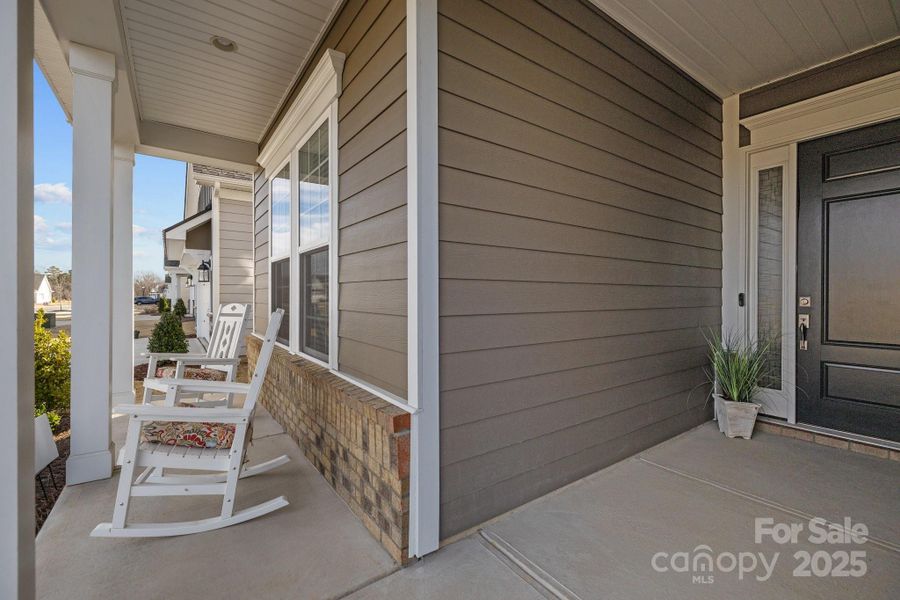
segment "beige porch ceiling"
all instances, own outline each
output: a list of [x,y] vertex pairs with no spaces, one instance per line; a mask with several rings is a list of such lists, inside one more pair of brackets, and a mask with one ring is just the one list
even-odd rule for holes
[[597,6],[721,97],[726,97],[893,39],[900,35],[900,3],[891,0],[590,0]]
[[[138,109],[142,120],[163,123],[254,142],[259,140],[329,20],[339,0],[120,0],[121,16],[136,93]],[[212,36],[221,36],[235,42],[237,51],[225,52],[211,45]]]

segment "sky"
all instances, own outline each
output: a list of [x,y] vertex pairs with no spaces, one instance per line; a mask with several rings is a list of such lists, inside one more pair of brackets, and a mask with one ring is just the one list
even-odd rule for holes
[[[34,125],[35,129],[34,150],[35,214],[34,218],[35,240],[35,270],[42,271],[53,265],[65,270],[71,269],[72,149],[72,130],[56,98],[36,63],[33,67],[34,89]],[[183,213],[185,163],[137,154],[134,171],[133,190],[133,272],[151,271],[163,276],[162,229],[181,220]]]

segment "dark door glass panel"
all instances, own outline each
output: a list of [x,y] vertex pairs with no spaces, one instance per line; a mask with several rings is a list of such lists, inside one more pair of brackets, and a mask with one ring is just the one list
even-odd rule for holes
[[773,389],[781,389],[782,360],[781,340],[782,326],[782,289],[783,221],[782,213],[783,199],[783,166],[778,166],[758,171],[758,239],[757,258],[758,298],[757,323],[758,335],[761,340],[767,340],[770,345],[766,363],[766,373],[761,387]]

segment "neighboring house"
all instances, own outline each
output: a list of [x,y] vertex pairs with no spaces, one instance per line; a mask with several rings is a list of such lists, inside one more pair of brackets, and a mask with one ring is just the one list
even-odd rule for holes
[[34,273],[34,303],[40,305],[50,304],[52,301],[52,295],[53,291],[51,287],[49,279],[46,274],[42,274]]
[[182,298],[189,312],[196,317],[198,338],[208,339],[211,329],[211,321],[219,304],[233,302],[248,304],[253,303],[253,235],[251,229],[252,205],[252,176],[247,173],[187,162],[186,168],[183,219],[163,230],[164,252],[164,268],[170,281],[166,295],[174,302]]
[[[677,3],[569,0],[336,0],[200,5],[188,11],[145,0],[78,4],[47,0],[38,12],[38,61],[74,122],[73,258],[75,271],[92,270],[94,279],[74,279],[75,303],[95,299],[102,315],[131,302],[104,287],[122,283],[111,247],[130,249],[131,222],[117,227],[95,196],[116,189],[103,207],[130,207],[133,152],[189,160],[183,220],[165,230],[166,266],[178,295],[186,288],[200,320],[222,301],[253,302],[253,334],[246,353],[254,365],[271,311],[286,311],[260,401],[397,562],[431,553],[446,539],[708,420],[704,330],[776,335],[780,344],[771,357],[773,384],[758,396],[766,416],[792,428],[900,443],[900,320],[895,299],[900,295],[900,71],[900,28],[887,2],[788,3],[734,1]],[[109,341],[130,328],[77,320],[73,320],[72,421],[70,484],[110,477],[109,394],[110,371],[132,386],[132,362],[117,363]],[[197,268],[211,260],[211,283],[205,292]],[[115,142],[113,177],[107,151]]]

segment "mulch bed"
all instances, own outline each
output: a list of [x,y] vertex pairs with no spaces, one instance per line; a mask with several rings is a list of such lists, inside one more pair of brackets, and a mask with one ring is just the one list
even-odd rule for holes
[[61,433],[55,433],[54,437],[59,453],[59,457],[40,473],[35,482],[36,526],[35,534],[39,531],[48,516],[65,484],[66,478],[66,461],[69,455],[70,437],[69,415],[63,416],[57,429]]

